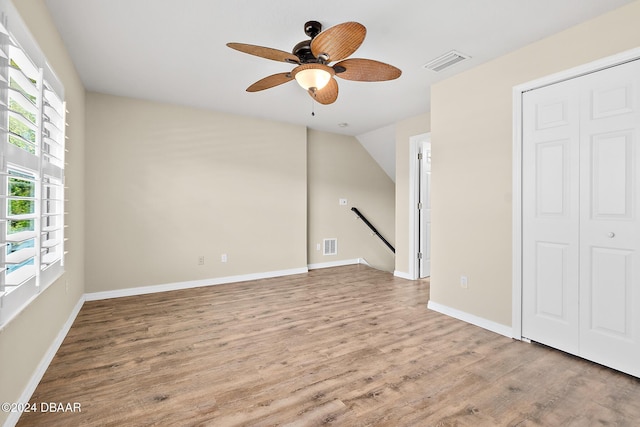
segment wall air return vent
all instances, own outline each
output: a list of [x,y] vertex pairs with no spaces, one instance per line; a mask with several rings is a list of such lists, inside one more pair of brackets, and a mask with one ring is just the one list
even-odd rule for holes
[[337,239],[335,238],[330,238],[328,239],[323,239],[323,255],[336,255],[337,253]]
[[454,50],[453,50],[427,63],[423,67],[430,70],[438,72],[443,70],[460,62],[470,58],[470,56],[466,55]]

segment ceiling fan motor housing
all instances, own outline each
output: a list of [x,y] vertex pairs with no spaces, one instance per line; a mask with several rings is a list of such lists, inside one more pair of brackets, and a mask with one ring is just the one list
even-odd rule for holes
[[296,45],[293,49],[292,53],[299,58],[301,64],[308,63],[316,62],[316,59],[311,50],[310,43],[311,45],[311,40],[304,40]]
[[311,50],[311,42],[322,30],[322,24],[317,21],[307,21],[304,26],[304,31],[306,35],[311,39],[302,41],[293,48],[292,53],[299,58],[301,64],[310,63],[315,63],[320,61],[313,54]]

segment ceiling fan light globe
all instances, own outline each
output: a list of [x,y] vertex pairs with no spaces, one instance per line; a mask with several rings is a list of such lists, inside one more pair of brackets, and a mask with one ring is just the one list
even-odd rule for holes
[[298,83],[303,89],[308,90],[312,88],[319,90],[323,89],[328,83],[332,76],[329,72],[323,69],[315,68],[308,68],[300,71],[295,74],[295,78]]

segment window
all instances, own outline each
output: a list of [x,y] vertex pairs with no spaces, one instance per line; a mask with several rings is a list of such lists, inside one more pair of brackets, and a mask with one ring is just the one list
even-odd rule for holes
[[65,150],[65,106],[62,87],[16,12],[8,1],[0,0],[1,17],[0,32],[0,325],[4,324],[16,314],[40,292],[58,278],[64,271],[64,158]]

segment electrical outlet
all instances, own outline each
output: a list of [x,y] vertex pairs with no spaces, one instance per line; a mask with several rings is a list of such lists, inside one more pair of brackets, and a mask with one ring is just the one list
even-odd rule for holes
[[461,276],[460,279],[460,284],[461,288],[466,289],[468,288],[468,277],[466,276]]
[[316,245],[316,250],[319,251],[321,250],[321,245],[322,244],[318,243]]
[[198,259],[198,265],[203,265],[205,264],[205,260],[204,256],[200,256]]
[[226,263],[228,260],[227,254],[226,253],[221,255],[221,262]]

